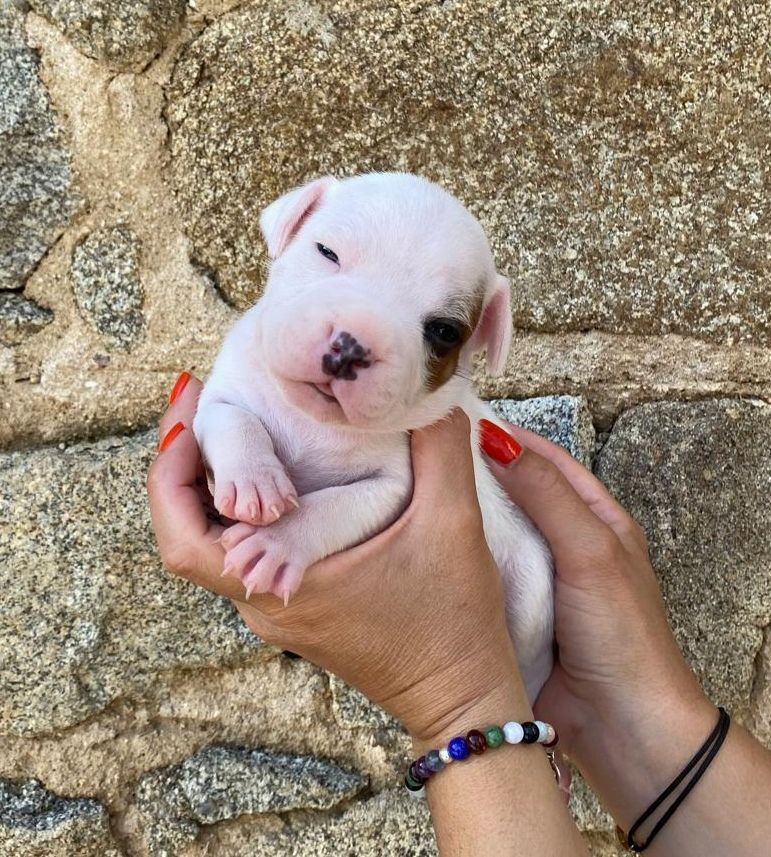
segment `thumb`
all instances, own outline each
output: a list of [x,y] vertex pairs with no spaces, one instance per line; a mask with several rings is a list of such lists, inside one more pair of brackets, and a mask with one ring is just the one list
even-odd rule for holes
[[414,485],[413,492],[413,503],[419,508],[434,509],[444,501],[467,502],[478,509],[471,444],[471,425],[468,417],[462,409],[456,407],[449,416],[429,426],[413,432],[411,436],[411,448]]

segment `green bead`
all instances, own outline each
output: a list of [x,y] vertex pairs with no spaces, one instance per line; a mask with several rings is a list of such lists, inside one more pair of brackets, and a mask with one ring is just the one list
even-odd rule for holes
[[502,729],[496,725],[486,727],[483,731],[487,744],[491,748],[495,748],[501,746],[504,741],[504,734]]

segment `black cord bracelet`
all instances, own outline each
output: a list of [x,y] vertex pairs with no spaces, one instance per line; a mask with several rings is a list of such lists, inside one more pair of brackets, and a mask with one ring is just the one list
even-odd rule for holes
[[[635,853],[639,853],[647,849],[700,779],[715,757],[724,741],[730,727],[730,718],[726,710],[720,706],[718,723],[704,743],[680,773],[635,822],[626,835],[618,826],[617,835],[622,844]],[[637,843],[633,837],[642,824],[667,800],[699,762],[703,762],[693,776],[653,828],[644,843]]]

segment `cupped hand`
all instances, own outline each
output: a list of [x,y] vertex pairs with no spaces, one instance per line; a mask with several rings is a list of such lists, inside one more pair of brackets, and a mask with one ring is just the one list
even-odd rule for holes
[[412,434],[414,493],[406,510],[389,528],[367,542],[313,565],[287,607],[274,595],[254,595],[246,600],[242,584],[222,575],[224,552],[219,540],[225,529],[212,507],[196,440],[190,430],[201,385],[193,378],[161,420],[161,437],[174,436],[150,467],[148,486],[153,522],[163,562],[174,573],[232,599],[249,627],[266,641],[295,652],[343,678],[403,722],[415,739],[429,741],[482,699],[519,680],[514,652],[506,629],[501,577],[486,545],[474,483],[468,420],[461,411],[435,426]]
[[537,716],[558,726],[562,747],[612,809],[622,783],[636,777],[642,794],[654,794],[673,767],[672,747],[686,735],[707,736],[716,722],[716,710],[705,696],[678,647],[668,623],[643,530],[587,469],[556,445],[524,429],[511,426],[511,433],[525,449],[520,457],[506,467],[491,461],[492,469],[512,499],[529,515],[549,543],[555,562],[555,634],[558,650],[556,666],[534,705]]

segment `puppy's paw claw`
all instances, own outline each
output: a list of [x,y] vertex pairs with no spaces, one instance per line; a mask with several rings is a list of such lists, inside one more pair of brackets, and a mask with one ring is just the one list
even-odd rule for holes
[[220,515],[228,517],[234,517],[236,501],[236,485],[232,482],[223,482],[218,484],[213,495],[214,505]]
[[263,526],[276,522],[285,514],[300,506],[295,489],[278,460],[274,463],[256,463],[252,472],[245,475],[241,473],[229,479],[220,478],[224,488],[219,489],[219,483],[215,483],[215,505],[220,513],[246,523]]

